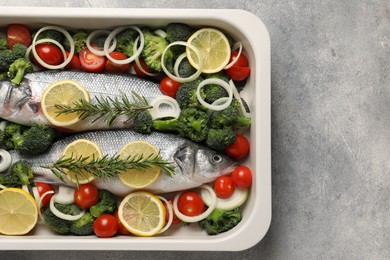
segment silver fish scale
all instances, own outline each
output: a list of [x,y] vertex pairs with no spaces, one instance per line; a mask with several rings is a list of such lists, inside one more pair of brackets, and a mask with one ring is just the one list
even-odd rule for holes
[[[212,150],[187,140],[176,135],[154,132],[148,135],[142,134],[129,130],[106,130],[77,134],[56,142],[46,154],[39,156],[31,157],[22,157],[15,153],[12,153],[13,161],[23,159],[29,161],[33,166],[34,173],[51,180],[58,181],[58,179],[48,170],[40,166],[47,165],[59,159],[66,146],[73,141],[82,138],[94,141],[101,149],[103,154],[112,156],[118,153],[128,142],[141,140],[148,142],[155,146],[160,153],[163,159],[172,163],[175,167],[175,175],[171,177],[167,173],[162,172],[156,181],[145,188],[154,193],[164,193],[193,188],[212,181],[221,175],[225,174],[231,170],[236,163],[223,155],[223,163],[216,165],[210,164],[208,158],[216,154]],[[135,189],[128,187],[123,184],[117,176],[109,179],[95,179],[94,182],[99,189],[106,189],[119,196],[124,196]]]

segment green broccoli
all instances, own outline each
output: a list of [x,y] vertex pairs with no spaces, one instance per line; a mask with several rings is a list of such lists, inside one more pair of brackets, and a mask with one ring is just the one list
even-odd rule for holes
[[208,217],[200,221],[199,223],[202,228],[206,230],[206,232],[210,235],[216,235],[229,230],[236,226],[241,220],[242,218],[241,209],[239,208],[235,208],[235,209],[227,211],[222,210],[218,209],[214,209]]
[[0,41],[0,51],[5,50],[9,49],[8,48],[7,40],[5,38],[1,38]]
[[[161,58],[164,51],[168,44],[167,40],[160,36],[155,35],[147,29],[143,29],[144,38],[145,42],[144,43],[144,47],[141,54],[144,59],[147,66],[151,69],[157,72],[162,72]],[[165,52],[164,59],[165,57],[164,63],[167,69],[172,71],[173,65],[173,55],[170,49]]]
[[184,78],[189,77],[196,73],[197,70],[190,64],[187,58],[186,58],[184,59],[183,59],[179,66],[178,71],[179,75]]
[[30,179],[33,178],[33,174],[32,167],[30,163],[24,160],[20,160],[12,164],[10,168],[10,173],[15,176],[19,176],[18,177],[20,180],[22,185],[29,185],[30,183]]
[[[186,24],[182,23],[171,23],[166,26],[166,31],[167,37],[166,37],[169,43],[171,43],[177,41],[187,41],[194,31],[194,28],[193,28]],[[181,53],[185,52],[185,46],[177,45],[175,45],[170,48],[175,58],[179,56]]]
[[42,124],[36,123],[30,127],[22,126],[18,124],[12,123],[8,123],[4,131],[4,144],[6,148],[16,150],[25,155],[36,155],[41,154],[47,150],[53,142],[55,135],[55,131],[47,126]]
[[87,212],[79,219],[71,222],[70,227],[70,233],[74,234],[75,235],[83,235],[81,236],[87,235],[91,235],[94,233],[93,229],[93,225],[95,218],[88,212]]
[[187,108],[181,110],[179,117],[176,119],[159,119],[153,120],[149,112],[147,111],[139,113],[134,119],[133,130],[143,133],[149,133],[153,130],[163,132],[175,132],[184,137],[186,137],[196,142],[201,142],[205,140],[207,135],[208,129],[207,122],[208,124],[208,115],[203,111],[199,110],[195,108]]
[[137,38],[138,34],[136,31],[132,30],[127,30],[125,31],[120,33],[116,36],[117,42],[116,51],[121,52],[125,54],[130,57],[133,55],[133,50],[135,39]]
[[99,200],[95,205],[91,206],[89,210],[92,216],[96,218],[105,213],[110,214],[114,213],[117,207],[117,200],[114,194],[107,190],[105,190],[101,189],[100,191],[99,189]]
[[231,127],[227,126],[220,129],[209,129],[207,136],[206,143],[207,146],[217,151],[223,151],[225,147],[226,147],[231,144],[236,140],[236,133]]
[[0,50],[0,72],[8,72],[10,65],[16,60],[20,58],[24,58],[27,48],[25,45],[21,44],[18,43],[13,46],[12,50],[7,49],[3,50]]
[[[204,99],[207,103],[211,104],[217,100],[224,97],[228,97],[228,93],[222,86],[215,84],[210,84],[203,87],[203,90],[205,94],[205,98]],[[229,82],[229,78],[224,71],[223,71],[216,73],[207,75],[206,78],[213,78],[220,79],[226,82]]]
[[[72,36],[75,46],[75,53],[77,54],[83,49],[86,47],[86,40],[88,36],[88,34],[86,31],[82,30],[80,30],[73,34]],[[70,43],[68,39],[66,37],[64,40],[64,47],[68,50],[70,50]]]
[[[176,99],[181,109],[190,108],[195,108],[203,110],[205,110],[205,109],[198,100],[196,92],[197,92],[197,87],[199,84],[203,79],[199,77],[199,78],[191,82],[187,82],[180,85],[176,94]],[[200,94],[203,99],[206,97],[204,92],[204,88],[200,89]]]
[[[63,45],[65,37],[60,31],[54,30],[46,30],[44,31],[43,31],[37,36],[36,41],[43,39],[51,39],[56,41]],[[31,36],[34,38],[35,36],[36,35]],[[51,44],[50,42],[49,44]]]
[[23,58],[20,58],[16,60],[10,65],[8,73],[8,77],[11,78],[11,82],[16,83],[14,84],[19,85],[23,79],[25,73],[29,73],[33,71],[33,66],[31,62]]
[[70,233],[70,231],[71,221],[68,221],[60,218],[54,215],[50,209],[50,207],[46,207],[46,208],[43,213],[43,217],[45,221],[46,224],[55,232],[62,235],[66,235]]
[[220,128],[226,126],[230,126],[234,128],[245,127],[249,126],[251,123],[251,118],[247,117],[242,113],[241,106],[240,102],[236,99],[233,99],[231,104],[225,109],[220,111],[215,111],[211,114],[210,121],[210,127],[213,128]]
[[5,173],[7,174],[0,174],[0,184],[8,188],[12,188],[11,187],[15,188],[19,188],[23,185],[20,178],[16,175],[12,174],[9,172]]

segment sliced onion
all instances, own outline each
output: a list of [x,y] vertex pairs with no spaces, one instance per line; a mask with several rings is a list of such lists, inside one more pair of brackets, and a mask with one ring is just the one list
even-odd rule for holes
[[[103,50],[99,50],[93,47],[91,44],[94,40],[100,36],[108,36],[111,32],[108,30],[95,30],[89,34],[86,40],[86,45],[89,50],[90,51],[94,54],[100,56],[105,56],[105,52]],[[108,50],[108,52],[111,52],[115,50],[117,42],[116,38],[114,38],[111,46]]]
[[[249,191],[249,189],[242,189],[236,188],[233,193],[231,197],[225,199],[219,198],[217,198],[216,206],[215,207],[216,209],[225,210],[231,210],[235,208],[240,207],[247,199]],[[203,191],[205,190],[201,190],[200,194],[202,199],[207,206],[211,205],[213,203],[212,201],[212,197],[208,194],[210,193]]]
[[0,189],[7,189],[7,187],[1,184],[0,185]]
[[23,184],[22,187],[22,189],[28,193],[29,193],[28,185]]
[[65,214],[61,212],[55,207],[54,203],[58,194],[57,194],[53,196],[50,201],[50,209],[54,215],[62,219],[70,221],[74,221],[80,219],[86,212],[86,210],[82,210],[82,211],[80,214],[76,215],[71,215]]
[[0,149],[0,172],[3,172],[10,168],[10,167],[12,163],[12,159],[11,155],[8,151],[4,149]]
[[34,196],[34,199],[38,202],[40,198],[39,191],[38,193],[38,188],[35,186],[36,187],[32,187],[32,191]]
[[[115,29],[109,34],[105,41],[104,46],[104,52],[106,57],[113,62],[117,64],[126,64],[130,63],[135,60],[135,58],[139,56],[141,53],[143,49],[144,45],[144,36],[141,30],[136,26],[123,26]],[[114,39],[117,34],[123,31],[129,29],[134,30],[138,32],[140,35],[140,46],[134,54],[130,57],[126,59],[122,60],[117,60],[110,56],[110,53],[108,48],[110,43]]]
[[168,211],[169,215],[168,224],[167,222],[165,226],[162,230],[161,229],[159,233],[162,233],[169,229],[169,228],[172,224],[173,220],[173,210],[172,206],[165,198],[161,196],[157,196],[158,198],[164,202],[167,206]]
[[180,55],[178,57],[175,62],[174,67],[174,73],[175,73],[177,77],[181,77],[179,73],[179,69],[180,63],[181,63],[183,59],[187,57],[186,53],[185,52]]
[[62,204],[70,204],[74,202],[74,197],[75,189],[71,187],[60,185],[62,186],[59,186],[58,192],[56,195],[55,203],[56,202]]
[[[51,69],[61,69],[65,67],[71,60],[74,54],[75,48],[74,40],[73,39],[71,35],[64,29],[58,26],[45,26],[40,29],[35,35],[32,42],[32,51],[35,58],[39,64],[46,68]],[[41,59],[37,53],[35,46],[38,44],[36,40],[38,35],[42,32],[48,30],[56,30],[62,33],[68,40],[70,44],[70,51],[69,55],[64,61],[64,62],[58,65],[51,65],[46,63]]]
[[[161,63],[163,71],[172,79],[178,82],[183,83],[192,81],[199,77],[202,71],[203,67],[203,60],[199,51],[196,47],[186,42],[182,41],[177,41],[171,43],[165,48],[161,57]],[[199,62],[197,65],[198,67],[197,71],[192,75],[186,78],[182,77],[176,76],[169,72],[164,63],[164,59],[166,51],[172,46],[175,46],[173,45],[178,45],[185,46],[189,48],[194,51],[198,58]]]
[[158,29],[154,31],[154,34],[163,38],[166,38],[167,37],[167,33],[163,30],[162,29]]
[[0,124],[0,130],[3,131],[4,131],[5,128],[7,124],[7,121],[3,120],[5,121],[1,121]]
[[[138,55],[135,59],[135,62],[139,70],[146,75],[151,76],[149,77],[154,77],[160,75],[157,73],[152,73],[148,72],[145,70],[143,68],[139,60],[139,56]],[[139,37],[137,37],[134,43],[133,48],[133,53],[136,53],[137,49],[138,41],[139,41]]]
[[210,186],[206,185],[201,185],[203,186],[198,187],[206,190],[210,193],[211,197],[211,202],[207,210],[201,214],[196,216],[187,216],[181,213],[178,208],[178,200],[181,195],[183,192],[177,193],[173,201],[173,209],[177,217],[181,220],[185,222],[190,223],[198,222],[206,218],[215,208],[217,201],[217,197],[214,191]]
[[[178,118],[180,114],[181,110],[179,105],[177,101],[173,98],[165,95],[161,96],[159,96],[152,100],[151,100],[150,104],[152,107],[149,111],[153,119],[166,118]],[[163,108],[165,109],[160,108],[165,105],[169,107],[171,109]]]
[[242,102],[241,98],[237,89],[232,79],[231,81],[230,79],[229,84],[232,87],[233,93],[234,98],[237,99],[240,104],[240,107],[242,112],[244,116],[249,117],[250,117],[250,113],[247,112]]
[[233,51],[237,49],[239,49],[238,54],[231,62],[224,67],[225,70],[230,68],[231,67],[236,63],[240,56],[242,51],[242,44],[241,42],[237,42],[233,45],[232,50]]
[[[233,97],[233,91],[231,86],[226,82],[220,79],[214,78],[210,78],[204,80],[198,85],[196,94],[199,102],[204,106],[209,109],[211,110],[218,111],[222,110],[226,108],[231,104]],[[207,102],[202,99],[200,92],[201,88],[210,84],[215,84],[219,85],[225,89],[228,93],[228,96],[225,103],[216,105],[207,103]]]
[[[45,197],[50,194],[54,194],[54,191],[52,190],[45,192],[40,198],[38,193],[39,200],[38,198],[37,202],[38,206],[38,211],[39,219],[42,220],[43,220],[43,218],[41,210],[40,210],[42,206],[42,202]],[[36,188],[38,187],[33,187],[33,191],[34,193],[34,188]],[[38,192],[37,189],[36,190],[36,192]]]

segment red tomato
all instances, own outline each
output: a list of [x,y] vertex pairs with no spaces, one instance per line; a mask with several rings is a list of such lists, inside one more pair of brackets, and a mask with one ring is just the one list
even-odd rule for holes
[[192,191],[188,191],[181,194],[178,200],[178,208],[181,213],[187,216],[195,216],[199,215],[205,211],[205,204],[201,198],[197,193]]
[[[248,61],[245,55],[241,53],[241,54],[238,59],[234,64],[233,66],[226,70],[226,72],[229,77],[235,81],[240,81],[245,80],[248,76],[250,72],[250,67],[248,67]],[[233,53],[230,60],[231,62],[238,54],[238,52],[233,52]]]
[[[56,46],[51,44],[44,44],[46,43],[42,44],[36,45],[36,51],[39,57],[46,63],[50,65],[57,65],[61,64],[64,60],[64,58],[63,54],[60,49]],[[41,64],[34,58],[35,64],[39,66],[41,66]]]
[[31,34],[27,26],[22,24],[11,24],[8,26],[7,33],[7,40],[8,48],[10,49],[17,43],[23,44],[29,47],[32,41]]
[[227,176],[221,176],[217,178],[214,183],[214,190],[217,196],[224,199],[231,197],[234,192],[234,186],[233,182],[231,178]]
[[118,227],[118,233],[124,235],[129,235],[131,234],[124,226],[121,222],[118,216],[118,210],[116,210],[114,214],[115,217],[117,221]]
[[248,139],[242,135],[237,133],[235,142],[234,142],[226,147],[224,150],[225,153],[231,157],[237,159],[241,159],[246,156],[249,152],[250,148],[250,145]]
[[87,209],[97,203],[99,199],[99,195],[97,187],[91,183],[88,183],[80,185],[79,189],[76,189],[74,196],[74,198],[76,205],[83,209]]
[[[78,56],[79,55],[74,54],[72,57],[71,61],[70,61],[66,67],[66,69],[73,70],[81,70],[81,65],[80,60]],[[66,52],[67,57],[69,57],[70,52],[67,49]]]
[[[38,193],[40,197],[45,193],[49,191],[53,191],[53,189],[51,185],[47,183],[41,182],[37,182],[35,183],[38,191]],[[42,202],[42,206],[47,206],[49,203],[51,199],[54,194],[48,194],[42,199],[41,204]]]
[[103,238],[107,237],[111,237],[115,235],[118,231],[118,223],[116,219],[113,215],[107,214],[103,214],[96,219],[93,224],[93,229],[95,234],[99,237],[103,237]]
[[[110,73],[128,73],[130,68],[130,63],[124,64],[119,64],[115,63],[108,59],[107,60],[106,65],[105,67],[107,72]],[[113,58],[117,60],[124,60],[128,58],[126,55],[120,52],[111,52],[110,55]]]
[[160,89],[162,93],[173,98],[176,98],[176,94],[181,84],[181,83],[175,81],[168,77],[164,77],[160,82]]
[[[140,77],[145,78],[143,77],[148,77],[148,75],[141,71],[137,64],[135,62],[134,65],[134,69],[137,75]],[[141,67],[142,65],[143,70],[149,73],[151,73],[151,71],[147,65],[146,64],[144,60],[140,58],[139,60]]]
[[250,169],[246,166],[241,165],[241,166],[236,167],[231,174],[231,178],[236,187],[241,188],[247,188],[251,186],[252,182],[252,173]]
[[[175,213],[173,211],[173,217],[172,224],[175,225],[181,223],[181,220],[177,217]],[[166,222],[168,222],[169,218],[169,213],[168,208],[165,202],[164,205],[166,208]],[[173,209],[173,199],[169,199],[168,201],[170,204]]]
[[86,71],[91,72],[100,72],[104,69],[106,62],[106,57],[104,56],[99,56],[92,53],[87,47],[85,48],[79,52],[79,57],[82,68]]

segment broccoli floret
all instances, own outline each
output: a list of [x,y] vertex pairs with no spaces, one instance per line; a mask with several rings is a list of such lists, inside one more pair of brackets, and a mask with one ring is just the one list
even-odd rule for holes
[[[197,87],[202,80],[203,79],[199,77],[199,78],[191,82],[187,82],[180,85],[176,94],[176,99],[181,109],[190,108],[196,108],[204,110],[205,109],[200,103],[198,100],[196,92],[197,92]],[[203,99],[205,99],[204,88],[200,89],[200,94]]]
[[55,133],[53,129],[45,125],[36,123],[31,126],[30,128],[23,132],[23,141],[21,145],[17,149],[21,154],[28,155],[36,155],[44,153],[51,145],[55,137]]
[[223,151],[225,147],[226,147],[234,142],[236,138],[236,134],[234,130],[230,127],[227,126],[220,129],[209,129],[207,136],[206,143],[207,146],[217,151]]
[[7,50],[8,48],[7,40],[5,38],[1,38],[0,41],[0,51],[3,50]]
[[70,233],[70,231],[71,221],[69,221],[59,218],[53,214],[49,207],[48,207],[44,210],[43,215],[43,217],[45,221],[46,224],[55,232],[62,235],[66,235]]
[[207,135],[208,129],[208,115],[203,111],[199,110],[195,108],[187,108],[181,110],[179,117],[176,119],[159,119],[153,120],[149,112],[145,110],[144,112],[140,113],[134,118],[133,130],[143,133],[149,133],[153,130],[163,132],[175,132],[184,137],[186,137],[196,142],[201,142],[205,140]]
[[[74,34],[72,36],[75,46],[75,53],[77,54],[83,49],[86,47],[86,40],[88,36],[88,33],[86,32],[87,31],[82,30],[78,31]],[[66,37],[64,40],[64,47],[68,50],[70,50],[70,43],[68,39]]]
[[30,183],[29,179],[33,178],[33,174],[32,167],[30,163],[24,160],[20,160],[12,164],[10,170],[11,174],[18,177],[20,180],[22,185],[29,185]]
[[70,227],[70,231],[72,234],[79,235],[91,235],[94,233],[93,229],[93,225],[95,218],[88,212],[87,212],[79,219],[71,222]]
[[[56,30],[46,30],[44,31],[43,31],[37,36],[36,41],[43,39],[52,39],[62,44],[64,43],[65,36],[60,32]],[[32,36],[33,38],[36,36]]]
[[123,32],[118,34],[116,38],[117,40],[117,42],[116,51],[121,52],[125,54],[130,57],[133,55],[133,50],[135,39],[137,38],[138,34],[136,31],[132,30],[127,30]]
[[4,130],[4,144],[6,148],[12,150],[17,148],[15,147],[20,147],[23,142],[23,138],[22,136],[23,132],[26,128],[27,127],[14,123],[7,123],[7,124]]
[[22,185],[22,183],[20,179],[17,175],[12,174],[9,172],[6,174],[0,174],[0,184],[8,188],[14,187],[15,188],[20,188]]
[[[143,29],[144,38],[145,42],[144,43],[144,47],[142,51],[142,56],[144,59],[147,66],[151,69],[157,72],[162,72],[161,62],[161,58],[164,50],[168,44],[167,40],[160,36],[155,35],[148,30],[147,29]],[[171,70],[173,67],[173,55],[170,49],[165,52],[164,59],[165,57],[164,63],[168,70]]]
[[8,73],[8,77],[10,77],[12,82],[18,85],[20,84],[24,77],[25,73],[29,73],[33,71],[33,66],[31,62],[23,58],[20,58],[16,60],[10,65]]
[[[194,31],[194,28],[193,28],[186,24],[180,23],[171,23],[166,26],[167,39],[169,43],[171,43],[177,41],[185,41],[185,43]],[[175,45],[170,48],[175,58],[179,56],[181,53],[185,52],[185,46],[177,45]]]
[[220,128],[226,126],[230,126],[234,128],[245,127],[249,126],[251,123],[251,118],[247,117],[243,114],[241,110],[241,106],[238,100],[237,99],[233,99],[231,104],[225,109],[220,111],[216,111],[211,114],[210,120],[210,124],[211,128]]
[[17,43],[13,46],[12,50],[7,50],[9,49],[4,50],[0,50],[0,72],[8,72],[10,65],[16,60],[20,58],[24,58],[27,48],[25,45]]
[[197,70],[190,64],[187,58],[186,58],[184,59],[183,59],[179,66],[178,71],[180,76],[185,78],[188,77],[189,77],[195,73],[196,73]]
[[[211,104],[217,100],[223,97],[228,97],[228,93],[222,86],[215,84],[210,84],[203,87],[203,89],[205,94],[205,98],[204,99],[207,103]],[[229,82],[229,78],[224,71],[223,71],[213,74],[206,75],[206,78],[213,78],[220,79],[226,82]]]
[[202,228],[206,230],[206,232],[210,235],[216,235],[229,230],[236,226],[241,220],[242,218],[241,209],[239,208],[235,208],[235,209],[227,211],[222,210],[218,209],[214,209],[208,217],[200,221],[199,223]]
[[61,212],[67,215],[71,215],[74,216],[80,214],[82,210],[75,204],[74,203],[68,204],[54,203],[54,206]]
[[115,195],[109,191],[101,189],[100,191],[99,189],[99,201],[94,205],[89,208],[91,215],[96,218],[105,213],[110,214],[114,213],[117,207],[117,201]]

